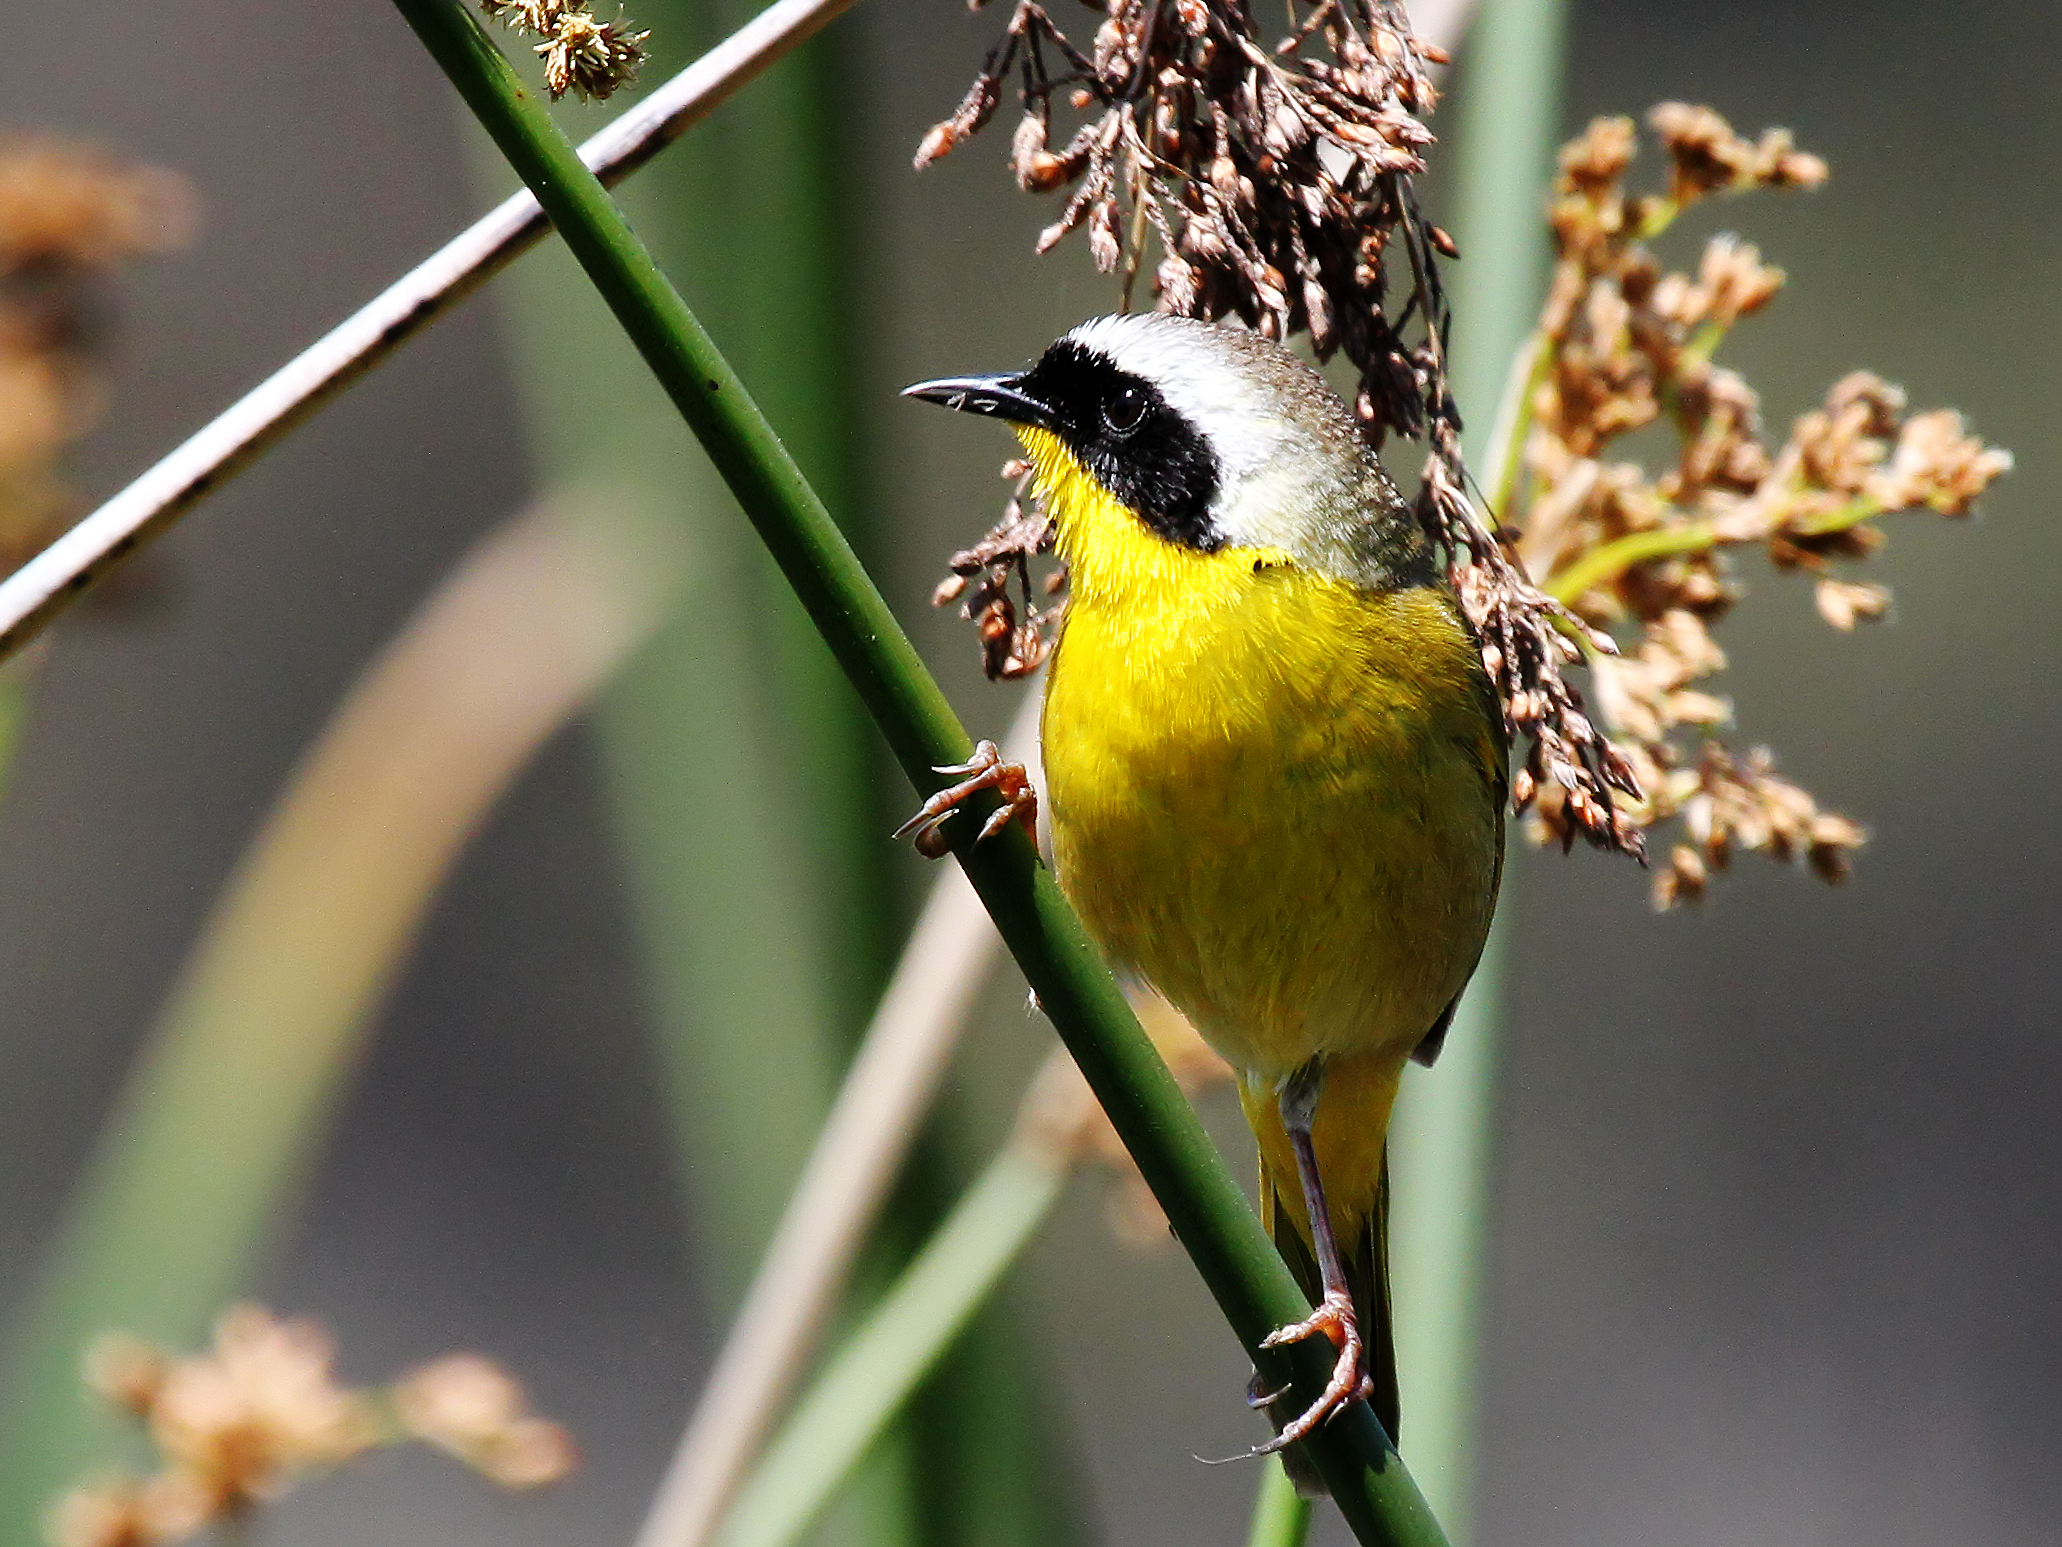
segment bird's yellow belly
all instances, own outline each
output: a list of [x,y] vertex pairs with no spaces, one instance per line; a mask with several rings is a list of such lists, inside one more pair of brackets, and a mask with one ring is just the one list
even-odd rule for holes
[[1194,582],[1146,607],[1078,591],[1053,668],[1043,716],[1047,807],[1061,884],[1109,956],[1153,983],[1234,1066],[1271,1083],[1319,1055],[1358,1053],[1399,1064],[1467,980],[1488,929],[1500,858],[1501,818],[1483,761],[1494,740],[1471,685],[1474,647],[1442,596],[1419,589],[1377,594],[1231,553],[1198,557]]

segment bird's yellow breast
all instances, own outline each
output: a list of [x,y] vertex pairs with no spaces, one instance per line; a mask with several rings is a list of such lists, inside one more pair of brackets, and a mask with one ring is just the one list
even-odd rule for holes
[[1046,804],[1061,883],[1108,955],[1152,981],[1234,1065],[1263,1082],[1282,1078],[1316,1055],[1370,1055],[1380,1066],[1400,1062],[1466,982],[1487,932],[1501,858],[1501,741],[1485,712],[1478,655],[1449,598],[1427,587],[1374,591],[1307,571],[1275,551],[1231,547],[1210,554],[1157,538],[1041,431],[1026,433],[1070,568],[1071,601],[1043,705]]

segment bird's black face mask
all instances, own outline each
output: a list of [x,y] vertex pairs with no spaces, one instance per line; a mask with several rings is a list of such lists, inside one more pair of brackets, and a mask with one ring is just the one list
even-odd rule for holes
[[1198,429],[1168,404],[1156,386],[1117,367],[1106,357],[1068,338],[1053,344],[1030,370],[1010,375],[942,379],[906,389],[906,395],[1051,431],[1104,487],[1161,537],[1207,553],[1219,550],[1226,541],[1209,520],[1220,477],[1216,455]]

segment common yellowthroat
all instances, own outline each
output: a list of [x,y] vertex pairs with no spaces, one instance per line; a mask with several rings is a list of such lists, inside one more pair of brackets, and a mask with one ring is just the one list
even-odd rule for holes
[[[1507,756],[1503,713],[1472,637],[1423,531],[1337,395],[1293,354],[1247,331],[1147,314],[1096,319],[1071,330],[1023,372],[923,382],[907,394],[1008,421],[1026,449],[1070,574],[1070,595],[1043,702],[1044,805],[1060,884],[1113,964],[1137,973],[1180,1009],[1238,1072],[1244,1111],[1259,1141],[1262,1215],[1317,1307],[1270,1342],[1325,1335],[1339,1351],[1328,1391],[1262,1450],[1289,1445],[1350,1400],[1368,1397],[1392,1438],[1399,1427],[1385,1260],[1386,1132],[1405,1061],[1432,1062],[1488,934],[1503,862]],[[932,823],[973,787],[1012,787],[1012,774],[987,747],[965,783],[925,808]]]

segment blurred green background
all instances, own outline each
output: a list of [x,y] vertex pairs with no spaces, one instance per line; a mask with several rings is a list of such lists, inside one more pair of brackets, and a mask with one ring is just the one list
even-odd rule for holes
[[[1917,405],[1954,404],[2020,459],[1973,529],[1904,519],[1874,571],[1898,593],[1891,625],[1840,637],[1818,623],[1804,582],[1747,570],[1752,595],[1725,630],[1744,741],[1774,744],[1788,773],[1875,833],[1846,890],[1746,863],[1702,912],[1651,916],[1643,877],[1615,860],[1524,854],[1513,873],[1490,1259],[1480,1544],[2050,1543],[2061,1529],[2062,1147],[2055,1138],[2062,848],[2046,787],[2062,751],[2051,587],[2062,545],[2047,512],[2058,389],[2062,13],[2029,1],[1980,8],[1585,0],[1574,7],[1566,126],[1672,97],[1712,103],[1744,130],[1784,123],[1834,168],[1819,194],[1718,205],[1669,239],[1673,254],[1734,223],[1791,274],[1786,297],[1727,347],[1779,425],[1861,364],[1907,386]],[[587,1468],[550,1498],[507,1502],[432,1461],[401,1456],[307,1491],[282,1511],[276,1541],[623,1542],[674,1439],[737,1281],[718,1244],[747,1229],[683,1187],[654,1021],[687,1013],[643,967],[633,920],[647,903],[617,855],[622,792],[586,726],[557,739],[497,813],[436,908],[261,1289],[273,1304],[328,1320],[361,1378],[461,1344],[502,1356],[582,1439]],[[169,542],[149,606],[83,613],[56,632],[0,823],[0,1298],[18,1301],[126,1061],[241,846],[341,691],[473,538],[523,503],[550,458],[497,311],[557,284],[554,253],[445,322],[204,509]],[[481,208],[478,152],[443,84],[382,0],[282,8],[243,0],[157,0],[22,14],[0,68],[6,124],[81,135],[184,172],[204,202],[199,241],[125,286],[113,411],[78,465],[88,496],[104,495]],[[887,587],[973,727],[1000,730],[1013,695],[980,683],[965,627],[924,604],[944,556],[992,518],[998,444],[893,396],[911,379],[1016,363],[1111,296],[1079,250],[1029,257],[1046,209],[1008,188],[998,135],[912,177],[909,151],[954,100],[1000,20],[940,0],[870,0],[832,30],[824,111],[841,159],[829,194],[849,244],[844,438],[816,453],[846,467]],[[1053,1491],[1091,1540],[1233,1542],[1242,1534],[1253,1471],[1195,1464],[1250,1443],[1242,1360],[1182,1258],[1117,1247],[1095,1188],[1078,1188],[1019,1276],[1012,1308],[1038,1355],[1022,1386],[1059,1420]],[[1047,1036],[1004,982],[954,1071],[959,1141],[985,1152]],[[630,386],[563,384],[574,443],[656,410]],[[918,877],[882,840],[849,848],[874,918],[905,905]],[[761,324],[716,303],[705,319],[727,347]],[[747,762],[710,775],[728,795],[766,794]],[[715,294],[722,243],[682,288]],[[742,559],[727,600],[755,595]],[[622,348],[596,320],[596,360]]]

